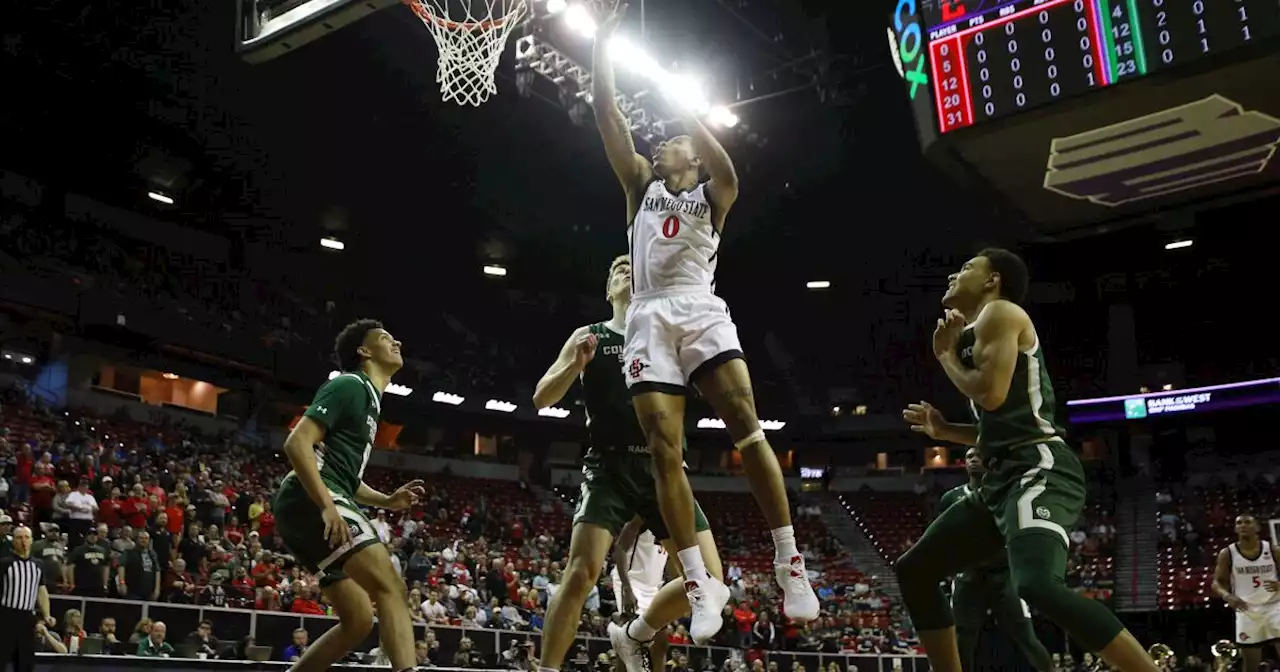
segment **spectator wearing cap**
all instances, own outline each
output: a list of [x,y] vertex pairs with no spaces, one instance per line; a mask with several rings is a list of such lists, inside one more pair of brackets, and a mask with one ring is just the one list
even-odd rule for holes
[[31,556],[42,563],[47,583],[63,583],[64,567],[66,560],[66,547],[61,540],[61,532],[58,525],[50,523],[44,525],[44,533],[42,538],[33,543]]
[[99,511],[99,506],[97,500],[90,490],[90,482],[86,479],[81,479],[75,492],[68,493],[63,504],[68,511],[68,515],[66,520],[69,538],[69,544],[74,547],[80,545],[89,528],[93,526]]
[[98,477],[94,485],[93,490],[95,495],[100,502],[111,497],[111,492],[115,484],[113,476],[105,473],[100,468]]
[[11,555],[12,549],[13,520],[7,513],[0,513],[0,558]]
[[90,529],[83,543],[72,551],[64,572],[64,578],[71,588],[73,594],[86,597],[105,597],[110,578],[109,575],[111,554],[108,545],[100,538],[99,529],[95,527]]

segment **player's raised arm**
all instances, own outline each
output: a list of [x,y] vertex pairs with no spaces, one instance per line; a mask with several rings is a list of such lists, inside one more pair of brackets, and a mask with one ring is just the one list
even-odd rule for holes
[[546,408],[560,401],[567,393],[586,365],[594,358],[596,347],[596,337],[588,327],[580,327],[572,333],[563,346],[556,360],[536,385],[533,399],[535,407],[539,409]]
[[739,189],[738,177],[731,158],[720,142],[692,112],[683,109],[681,116],[685,128],[691,139],[696,154],[701,158],[709,179],[707,192],[721,221],[716,223],[718,227],[723,226],[723,219],[738,197]]
[[613,64],[609,52],[610,41],[626,9],[626,4],[615,5],[603,19],[598,27],[593,49],[592,96],[594,113],[611,166],[629,196],[636,195],[652,177],[652,168],[648,160],[636,152],[629,123],[616,103],[616,88]]

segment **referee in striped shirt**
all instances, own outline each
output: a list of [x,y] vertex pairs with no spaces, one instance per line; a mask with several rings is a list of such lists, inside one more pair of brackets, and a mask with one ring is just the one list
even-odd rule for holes
[[36,612],[46,625],[52,629],[56,622],[50,615],[50,605],[42,563],[30,558],[32,543],[32,532],[29,527],[21,526],[15,530],[12,540],[12,554],[0,559],[0,671],[12,661],[14,672],[29,672],[34,668]]

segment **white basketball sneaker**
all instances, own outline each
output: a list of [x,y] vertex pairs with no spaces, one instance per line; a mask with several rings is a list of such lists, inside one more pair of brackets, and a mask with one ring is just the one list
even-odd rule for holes
[[618,657],[624,665],[626,672],[651,672],[652,666],[649,649],[649,643],[636,641],[628,632],[626,624],[610,623],[607,629],[612,646]]
[[702,645],[709,641],[719,632],[723,625],[722,611],[730,597],[730,591],[723,582],[713,577],[701,580],[684,582],[691,609],[690,635],[696,645]]
[[784,594],[784,611],[786,617],[803,623],[812,621],[818,617],[820,610],[820,603],[808,579],[803,557],[798,554],[792,556],[789,563],[780,563],[775,560],[775,577]]

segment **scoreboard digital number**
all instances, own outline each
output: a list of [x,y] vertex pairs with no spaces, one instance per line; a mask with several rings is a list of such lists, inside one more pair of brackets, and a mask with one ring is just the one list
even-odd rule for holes
[[[900,0],[895,24],[908,14],[924,23],[927,32],[928,76],[939,131],[946,133],[1155,72],[1176,67],[1280,35],[1280,3],[1276,0],[1021,0],[994,2],[987,0],[918,0]],[[911,26],[897,30],[906,39]]]

